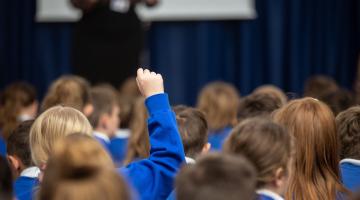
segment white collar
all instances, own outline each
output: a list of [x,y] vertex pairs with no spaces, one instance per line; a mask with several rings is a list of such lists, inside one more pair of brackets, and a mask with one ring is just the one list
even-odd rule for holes
[[266,196],[272,198],[274,200],[283,200],[285,199],[278,194],[270,190],[266,189],[261,189],[256,191],[257,193],[257,194]]
[[25,177],[33,178],[37,178],[40,173],[40,169],[37,167],[30,167],[25,169],[21,172],[20,176]]
[[115,134],[115,137],[118,138],[124,138],[124,139],[129,137],[130,133],[130,129],[118,129]]
[[23,114],[18,116],[18,121],[22,122],[34,119],[35,118],[30,115],[27,114]]
[[346,163],[350,163],[357,166],[360,166],[360,160],[353,159],[347,158],[342,160],[341,159],[340,164]]
[[195,164],[196,162],[193,158],[187,157],[185,157],[185,160],[187,164]]
[[98,137],[99,138],[104,140],[105,142],[110,143],[110,140],[108,136],[104,133],[96,131],[94,131],[94,136]]

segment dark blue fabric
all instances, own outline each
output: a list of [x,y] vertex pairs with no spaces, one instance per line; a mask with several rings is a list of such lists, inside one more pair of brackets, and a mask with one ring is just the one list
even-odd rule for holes
[[110,147],[110,151],[113,159],[115,163],[122,163],[125,158],[126,154],[128,138],[119,137],[115,137],[111,139]]
[[[196,100],[196,95],[200,88],[209,81],[221,79],[234,83],[244,95],[252,91],[256,86],[266,83],[273,83],[283,88],[288,92],[302,93],[303,82],[309,75],[321,73],[333,76],[342,86],[351,87],[354,79],[358,51],[360,44],[360,0],[255,0],[258,18],[254,20],[234,21],[159,22],[153,23],[147,37],[151,64],[153,68],[164,74],[167,90],[172,98],[173,103],[182,103],[193,104]],[[70,64],[71,24],[56,23],[52,24],[42,23],[34,23],[35,5],[35,0],[0,0],[0,89],[10,82],[19,79],[23,79],[32,83],[43,93],[50,81],[62,74],[70,72],[71,68]]]
[[94,137],[103,147],[109,154],[110,156],[110,143],[106,141],[102,138],[95,135],[94,136]]
[[17,178],[14,184],[14,189],[16,198],[19,200],[29,200],[33,199],[33,195],[35,187],[38,185],[38,180],[39,179],[20,176],[20,177]]
[[167,200],[176,200],[176,195],[175,190],[173,190],[168,197]]
[[0,156],[6,157],[6,144],[4,140],[1,136],[0,134]]
[[147,98],[145,102],[147,109],[149,113],[148,126],[151,147],[149,158],[134,162],[131,163],[125,167],[119,169],[119,172],[127,178],[138,193],[141,199],[166,199],[173,189],[173,182],[176,174],[182,163],[185,162],[185,155],[179,132],[178,131],[175,115],[172,111],[166,94],[159,94]]
[[345,187],[353,192],[357,192],[360,188],[360,166],[352,164],[353,163],[343,162],[345,163],[341,163],[340,168],[341,170],[342,180]]
[[232,129],[231,127],[227,127],[219,131],[215,132],[210,132],[208,136],[208,141],[211,145],[211,150],[214,151],[220,151],[225,140],[230,133]]
[[268,196],[262,195],[258,195],[257,199],[260,200],[275,200],[273,198]]

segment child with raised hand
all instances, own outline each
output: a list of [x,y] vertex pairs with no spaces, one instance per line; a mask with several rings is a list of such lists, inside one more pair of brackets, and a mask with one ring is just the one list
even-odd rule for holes
[[146,98],[145,103],[149,113],[148,125],[148,129],[150,137],[151,148],[149,158],[131,163],[124,168],[120,168],[120,172],[126,176],[132,185],[139,193],[140,199],[165,199],[169,195],[173,188],[172,186],[175,175],[181,165],[185,160],[184,150],[178,130],[175,116],[170,107],[168,97],[164,92],[163,80],[161,75],[140,68],[137,72],[137,83],[142,95]]

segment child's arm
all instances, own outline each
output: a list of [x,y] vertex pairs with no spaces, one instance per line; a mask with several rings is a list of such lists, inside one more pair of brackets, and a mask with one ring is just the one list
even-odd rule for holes
[[183,162],[185,157],[183,147],[180,136],[178,132],[175,116],[170,107],[167,94],[164,93],[162,76],[146,70],[139,69],[137,80],[140,91],[146,98],[145,104],[146,104],[149,114],[148,126],[150,137],[151,149],[149,158],[129,164],[126,168],[121,169],[124,174],[135,188],[138,192],[141,199],[166,199],[172,190],[173,180],[178,169]]

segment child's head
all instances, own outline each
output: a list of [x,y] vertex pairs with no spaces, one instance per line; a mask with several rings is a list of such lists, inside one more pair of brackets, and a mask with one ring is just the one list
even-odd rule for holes
[[306,80],[304,88],[304,97],[311,97],[319,99],[330,92],[335,91],[338,89],[338,86],[336,82],[330,77],[323,75],[318,75],[310,77],[308,80]]
[[355,99],[352,93],[349,91],[345,89],[342,88],[335,91],[331,92],[330,92],[326,95],[322,96],[320,100],[321,100],[327,104],[331,109],[335,115],[335,116],[341,112],[355,105]]
[[208,122],[209,128],[210,130],[214,131],[222,129],[228,126],[234,126],[237,122],[237,114],[239,103],[239,95],[235,87],[227,83],[223,82],[213,82],[204,87],[199,94],[197,104],[197,108],[201,110],[205,115]]
[[266,94],[271,96],[279,102],[281,106],[286,104],[288,100],[288,99],[284,92],[279,88],[274,85],[264,85],[259,87],[254,90],[253,94]]
[[121,84],[120,90],[120,94],[126,96],[134,97],[136,98],[141,96],[141,94],[139,90],[137,84],[136,79],[135,77],[131,77],[127,79],[126,79],[122,85]]
[[193,165],[185,165],[180,171],[176,179],[176,192],[177,200],[223,200],[221,199],[234,200],[242,199],[246,200],[255,199],[256,173],[254,168],[251,163],[244,158],[240,156],[225,155],[210,153],[198,159],[197,163]]
[[13,171],[16,177],[20,175],[20,174],[24,169],[29,167],[32,166],[31,154],[29,142],[29,136],[31,127],[34,121],[30,120],[31,121],[27,121],[20,123],[18,127],[14,130],[10,136],[7,141],[7,156],[13,169]]
[[262,93],[255,93],[257,94],[252,94],[248,96],[247,96],[241,100],[239,108],[238,116],[240,120],[243,120],[247,118],[258,117],[269,117],[272,112],[282,106],[282,102],[270,95]]
[[79,111],[73,108],[60,106],[56,106],[47,110],[38,117],[34,122],[31,128],[30,133],[30,146],[33,163],[40,167],[41,167],[47,163],[50,154],[55,143],[66,136],[74,133],[79,132],[83,133],[87,135],[92,135],[92,128],[89,122],[85,116]]
[[90,122],[96,131],[102,132],[106,134],[110,137],[114,136],[119,126],[119,120],[120,122],[119,116],[120,110],[116,91],[110,86],[98,86],[91,89],[91,95],[92,99],[93,111],[89,117],[88,117]]
[[182,140],[183,145],[184,147],[185,155],[189,157],[194,158],[198,155],[202,153],[206,153],[210,149],[210,145],[207,141],[207,136],[208,130],[207,123],[205,117],[203,113],[197,109],[189,108],[182,109],[184,110],[178,109],[174,110],[179,110],[176,114],[176,116],[178,127]]
[[340,181],[339,168],[339,142],[336,131],[335,120],[333,113],[327,105],[311,97],[292,101],[274,113],[274,120],[285,127],[290,134],[295,139],[294,146],[295,153],[293,159],[292,174],[290,178],[288,187],[287,198],[292,199],[335,199],[337,192],[346,192]]
[[291,154],[291,146],[290,135],[280,126],[268,119],[262,118],[252,118],[243,121],[234,128],[224,144],[224,152],[232,154],[242,155],[249,159],[254,165],[258,173],[257,176],[257,189],[270,189],[280,194],[284,193],[286,188],[288,175],[288,166],[290,162]]
[[338,132],[340,139],[341,145],[340,156],[342,159],[346,158],[350,158],[360,160],[360,106],[356,106],[351,108],[350,108],[345,111],[341,112],[336,118],[336,123]]
[[90,85],[84,78],[77,76],[71,75],[67,75],[61,77],[53,82],[50,87],[42,103],[41,110],[44,111],[54,106],[60,105],[74,108],[82,112],[87,116],[91,114],[92,111],[90,93]]
[[150,141],[147,126],[147,122],[148,114],[144,103],[145,99],[143,97],[139,97],[135,102],[134,111],[130,125],[131,133],[129,137],[127,151],[124,163],[128,164],[134,160],[140,158],[145,158],[149,156],[150,154]]
[[4,91],[1,96],[0,101],[0,126],[2,130],[3,138],[7,139],[12,131],[14,130],[21,121],[35,118],[37,114],[38,107],[38,103],[36,97],[36,92],[35,88],[31,85],[27,83],[23,82],[17,82],[8,86]]
[[0,155],[0,189],[0,199],[3,200],[13,200],[13,182],[12,173],[9,165],[6,159]]
[[129,190],[124,180],[116,173],[111,159],[107,153],[97,141],[83,133],[81,134],[77,133],[68,136],[57,141],[54,147],[47,167],[42,185],[39,192],[39,200],[58,200],[62,199],[75,200],[96,200],[100,199],[109,200],[115,200],[119,199],[124,200],[129,200]]

